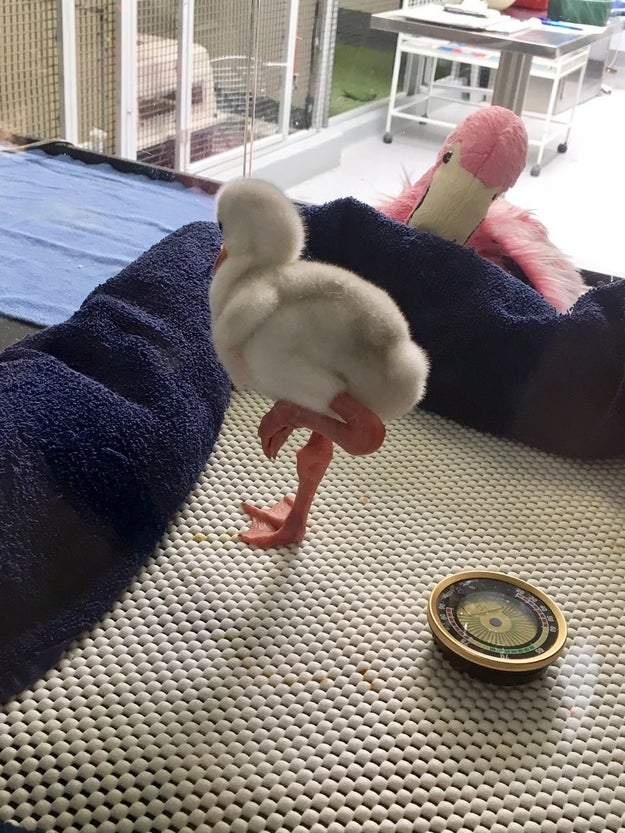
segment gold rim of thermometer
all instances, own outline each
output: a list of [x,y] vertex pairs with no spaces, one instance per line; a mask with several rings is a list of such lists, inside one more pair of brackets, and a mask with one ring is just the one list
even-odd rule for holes
[[[562,653],[567,637],[567,626],[563,613],[550,597],[534,586],[518,578],[497,572],[473,570],[454,574],[441,581],[433,590],[428,601],[427,612],[428,623],[435,638],[458,658],[480,667],[499,671],[522,672],[540,669],[549,665]],[[517,657],[498,657],[475,649],[454,636],[441,620],[439,610],[441,596],[453,585],[462,585],[475,580],[482,580],[515,587],[547,609],[549,617],[555,624],[556,636],[552,643],[541,653]],[[488,608],[481,608],[477,603],[472,607],[463,600],[465,606],[459,616],[457,607],[455,611],[459,623],[471,627],[471,633],[487,644],[488,639],[492,640],[491,645],[500,647],[505,650],[505,645],[517,644],[509,641],[514,634],[530,640],[537,627],[532,618],[537,614],[532,612],[523,597],[514,596],[508,605],[505,598]],[[466,592],[470,604],[472,590]],[[497,595],[496,587],[490,591],[492,596]],[[489,591],[482,591],[482,596],[487,596]]]

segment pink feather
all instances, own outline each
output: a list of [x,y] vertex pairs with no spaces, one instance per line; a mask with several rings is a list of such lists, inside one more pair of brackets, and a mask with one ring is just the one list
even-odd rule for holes
[[505,258],[512,260],[520,267],[534,288],[560,312],[566,312],[588,288],[584,283],[582,277],[569,258],[549,240],[547,229],[529,210],[522,209],[501,198],[494,202],[483,222],[469,239],[467,245],[475,248],[480,255],[507,270]]

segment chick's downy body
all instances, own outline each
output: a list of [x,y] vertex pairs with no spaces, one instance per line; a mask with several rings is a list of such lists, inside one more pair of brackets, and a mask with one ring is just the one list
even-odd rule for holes
[[[231,288],[213,322],[216,351],[238,388],[250,387],[274,400],[287,400],[322,413],[330,413],[330,403],[339,392],[346,391],[385,421],[402,416],[417,404],[423,396],[427,371],[426,355],[411,339],[406,320],[387,293],[345,270],[318,262],[297,261],[288,265],[247,269],[232,280]],[[224,272],[237,265],[230,256],[222,268]]]

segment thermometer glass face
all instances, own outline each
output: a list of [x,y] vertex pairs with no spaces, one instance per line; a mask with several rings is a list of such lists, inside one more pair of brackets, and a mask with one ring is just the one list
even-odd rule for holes
[[436,606],[440,625],[452,638],[468,648],[488,656],[504,660],[527,659],[540,656],[551,649],[559,637],[558,623],[552,611],[546,603],[526,589],[498,580],[487,578],[464,579],[448,586],[439,596]]

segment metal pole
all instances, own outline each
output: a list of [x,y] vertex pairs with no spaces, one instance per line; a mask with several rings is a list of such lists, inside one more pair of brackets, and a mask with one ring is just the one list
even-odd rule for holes
[[116,152],[119,157],[130,159],[137,159],[137,120],[138,116],[137,93],[137,0],[120,0],[118,7],[117,24],[118,103],[117,110],[118,116],[116,142]]
[[297,40],[297,28],[299,12],[299,0],[291,0],[289,10],[289,14],[287,30],[287,51],[284,84],[284,93],[281,100],[279,123],[279,129],[283,138],[287,138],[289,134],[292,101],[295,72],[295,64]]
[[60,55],[60,87],[61,109],[61,128],[62,138],[74,144],[78,144],[78,103],[77,80],[76,35],[75,0],[57,0],[57,13]]
[[194,24],[195,4],[194,0],[179,0],[178,50],[177,57],[177,97],[176,120],[175,155],[175,169],[184,172],[188,171],[191,158],[192,117],[192,96],[194,45]]
[[255,131],[255,119],[259,57],[258,50],[261,0],[251,0],[250,9],[250,22],[248,56],[246,84],[246,100],[244,124],[243,167],[243,176],[251,176],[254,135]]
[[501,51],[495,81],[492,99],[492,104],[505,107],[522,116],[524,103],[532,61],[532,55],[517,52]]
[[338,20],[339,0],[323,0],[323,16],[321,42],[319,51],[320,63],[314,93],[314,102],[311,123],[311,127],[319,129],[327,126],[329,117],[329,109],[331,93],[331,87]]

